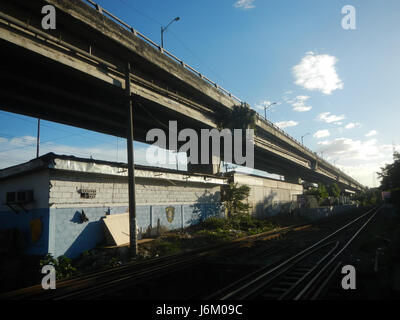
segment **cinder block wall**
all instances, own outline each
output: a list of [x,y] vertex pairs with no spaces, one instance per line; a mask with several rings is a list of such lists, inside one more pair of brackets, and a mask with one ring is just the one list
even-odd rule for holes
[[[79,173],[56,171],[51,171],[50,176],[50,180],[49,203],[54,207],[63,207],[73,204],[78,204],[83,206],[104,205],[116,206],[128,204],[128,192],[127,177],[121,177]],[[219,201],[220,186],[201,183],[184,182],[152,179],[146,178],[135,178],[136,204],[140,205],[153,204],[194,203],[201,202],[205,203]],[[96,197],[92,199],[82,199],[79,191],[82,189],[92,189],[96,190]]]
[[271,216],[289,208],[291,202],[296,200],[296,196],[303,193],[303,186],[298,184],[289,183],[282,181],[266,178],[246,175],[238,173],[235,173],[233,177],[234,181],[240,185],[247,184],[250,188],[250,193],[248,201],[252,208],[252,214],[253,214],[259,217]]
[[[54,256],[65,255],[69,257],[76,257],[83,251],[88,250],[104,240],[104,236],[102,218],[107,214],[115,214],[128,212],[128,190],[127,177],[110,176],[95,174],[78,173],[55,170],[50,170],[50,188],[49,192],[50,218],[49,250]],[[136,178],[136,187],[137,222],[140,232],[144,233],[148,230],[155,230],[161,226],[164,230],[171,230],[189,226],[210,215],[221,215],[220,198],[220,186],[196,182],[183,182],[144,178]],[[96,196],[91,199],[81,198],[80,189],[91,189],[96,190]],[[166,207],[174,207],[174,220],[169,222],[166,217]],[[81,223],[80,216],[83,210],[89,221]]]

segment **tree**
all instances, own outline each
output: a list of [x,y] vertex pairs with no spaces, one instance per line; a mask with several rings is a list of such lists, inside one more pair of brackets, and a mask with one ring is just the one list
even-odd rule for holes
[[226,110],[218,112],[216,116],[216,120],[219,131],[220,130],[225,128],[233,130],[234,129],[244,129],[242,130],[251,129],[255,129],[256,116],[256,112],[252,109],[250,107],[246,102],[241,105],[237,105],[233,106],[232,110]]
[[[239,105],[234,105],[232,109],[226,109],[222,110],[216,112],[216,121],[218,130],[229,129],[233,135],[235,129],[240,129],[244,130],[248,129],[252,129],[256,131],[255,123],[257,118],[256,113],[247,103],[243,103]],[[221,170],[221,157],[218,164],[218,172],[222,171]],[[246,134],[242,131],[242,138],[245,139]],[[233,151],[233,145],[232,148]]]
[[374,189],[368,189],[357,194],[356,199],[357,200],[359,201],[362,206],[370,206],[377,205],[381,200],[381,191],[378,189],[372,188]]
[[224,190],[222,198],[229,218],[233,217],[235,215],[244,214],[248,214],[250,206],[248,203],[242,202],[247,199],[250,193],[250,187],[247,185],[238,186],[238,183],[231,182]]
[[378,175],[381,179],[381,184],[380,189],[383,190],[392,190],[398,188],[400,188],[400,153],[395,151],[393,155],[394,161],[392,164],[387,164],[385,167],[381,168],[381,172],[376,173],[378,174]]
[[323,203],[325,199],[326,200],[328,198],[329,194],[324,184],[320,183],[318,183],[318,188],[314,188],[309,191],[308,191],[304,194],[312,195],[316,197],[319,205],[320,204]]
[[320,183],[318,185],[317,194],[317,198],[320,205],[324,200],[328,198],[329,195],[327,190],[324,184]]
[[329,196],[331,196],[335,198],[338,198],[340,196],[341,190],[339,186],[338,187],[337,183],[334,183],[329,186]]

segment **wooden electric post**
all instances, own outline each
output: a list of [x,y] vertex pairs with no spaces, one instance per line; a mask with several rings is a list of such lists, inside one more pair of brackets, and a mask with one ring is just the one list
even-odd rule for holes
[[136,211],[135,188],[135,178],[134,155],[134,148],[133,144],[134,138],[134,132],[133,103],[131,94],[130,77],[131,70],[130,67],[130,62],[127,65],[125,86],[126,84],[127,108],[128,128],[127,132],[128,172],[128,181],[129,203],[129,216],[130,244],[130,250],[131,256],[136,256],[138,252],[137,243],[137,230]]

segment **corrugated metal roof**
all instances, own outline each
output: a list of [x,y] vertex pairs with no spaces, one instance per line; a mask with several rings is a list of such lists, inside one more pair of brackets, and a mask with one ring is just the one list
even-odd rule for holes
[[[45,169],[51,169],[87,173],[121,176],[128,176],[128,165],[125,163],[100,160],[76,157],[71,155],[58,155],[53,153],[49,153],[42,156],[24,163],[0,170],[0,180],[6,179],[17,175],[21,175],[30,172]],[[164,179],[178,181],[214,184],[226,184],[227,178],[215,175],[199,174],[189,174],[185,171],[180,171],[172,169],[154,167],[139,165],[135,165],[135,177],[142,178]]]

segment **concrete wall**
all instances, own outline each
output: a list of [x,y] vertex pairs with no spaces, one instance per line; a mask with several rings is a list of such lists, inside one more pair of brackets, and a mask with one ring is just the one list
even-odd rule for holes
[[[128,211],[128,192],[127,177],[111,176],[78,172],[45,169],[37,172],[25,173],[22,177],[8,178],[0,183],[0,201],[5,204],[6,192],[33,189],[35,202],[26,206],[27,212],[21,211],[17,214],[3,204],[0,205],[0,230],[17,228],[22,234],[27,248],[25,253],[43,255],[49,252],[56,256],[65,255],[72,258],[78,256],[82,251],[91,249],[104,240],[104,225],[101,219],[108,214],[124,213]],[[221,214],[220,197],[220,185],[206,183],[173,181],[164,179],[136,178],[137,223],[141,233],[148,231],[155,232],[161,230],[172,230],[195,224],[207,216]],[[32,241],[30,224],[33,219],[40,219],[42,226],[42,233],[40,238],[37,242]],[[96,189],[96,197],[91,199],[81,198],[80,189]],[[174,207],[174,218],[170,223],[167,219],[166,207]],[[82,222],[80,218],[82,210],[89,221]]]
[[[80,173],[57,171],[51,171],[50,176],[50,197],[49,201],[52,207],[65,207],[71,204],[92,207],[97,205],[114,206],[128,205],[128,192],[127,177],[122,177]],[[174,181],[163,179],[135,178],[136,205],[161,204],[178,204],[202,202],[203,203],[219,201],[220,187],[206,183],[184,182]],[[96,197],[92,199],[82,199],[79,192],[80,189],[96,189]]]
[[[0,230],[6,230],[15,229],[19,230],[21,237],[22,245],[27,247],[25,252],[29,254],[46,254],[48,250],[49,231],[48,186],[48,170],[43,170],[34,172],[21,176],[17,176],[0,182]],[[33,190],[34,194],[34,202],[24,205],[25,210],[15,205],[12,206],[19,212],[17,213],[5,205],[7,192],[23,191],[26,190]],[[42,233],[40,239],[33,242],[31,228],[31,222],[40,219]]]
[[[72,258],[78,256],[81,252],[91,249],[105,240],[104,231],[104,224],[102,220],[108,212],[109,207],[87,207],[83,208],[78,206],[67,208],[54,208],[50,209],[50,220],[49,251],[55,256],[65,255]],[[140,231],[139,237],[149,229],[154,235],[159,229],[164,231],[177,229],[198,223],[201,217],[213,215],[222,216],[222,213],[218,204],[195,204],[168,205],[139,205],[136,207],[137,211],[137,224]],[[168,222],[166,216],[166,207],[174,207],[174,218],[172,222]],[[113,207],[110,214],[122,213],[127,212],[128,206],[122,206],[120,207]],[[81,223],[79,216],[83,209],[88,221]]]
[[[122,177],[51,170],[50,175],[50,221],[49,250],[54,256],[65,255],[69,257],[75,257],[85,250],[89,250],[104,240],[104,234],[102,218],[109,214],[116,214],[128,212],[128,192],[127,177]],[[220,186],[194,182],[184,182],[142,178],[136,178],[136,185],[137,223],[141,234],[149,230],[154,234],[158,230],[171,230],[189,226],[197,223],[206,216],[222,214],[220,206]],[[96,197],[92,199],[83,199],[78,191],[81,189],[96,189]],[[166,207],[174,207],[174,218],[171,222],[167,222]],[[80,216],[83,211],[89,221],[81,223]]]
[[313,220],[315,220],[341,213],[345,212],[357,207],[358,206],[350,205],[342,205],[338,206],[329,206],[314,208],[303,208],[297,209],[295,210],[295,214],[299,216],[309,218]]
[[49,194],[48,186],[49,178],[49,171],[45,169],[39,171],[33,172],[19,176],[11,177],[6,180],[0,181],[0,211],[6,211],[10,210],[9,207],[4,204],[6,201],[6,193],[10,192],[28,190],[34,190],[34,202],[26,205],[26,209],[30,209],[45,208],[48,206]]
[[303,193],[303,186],[298,184],[289,183],[282,181],[266,178],[246,175],[235,173],[234,176],[234,182],[238,182],[239,185],[245,184],[250,186],[250,195],[247,202],[252,206],[252,213],[258,217],[262,217],[274,215],[278,213],[282,210],[288,210],[292,201],[296,201],[296,196]]

